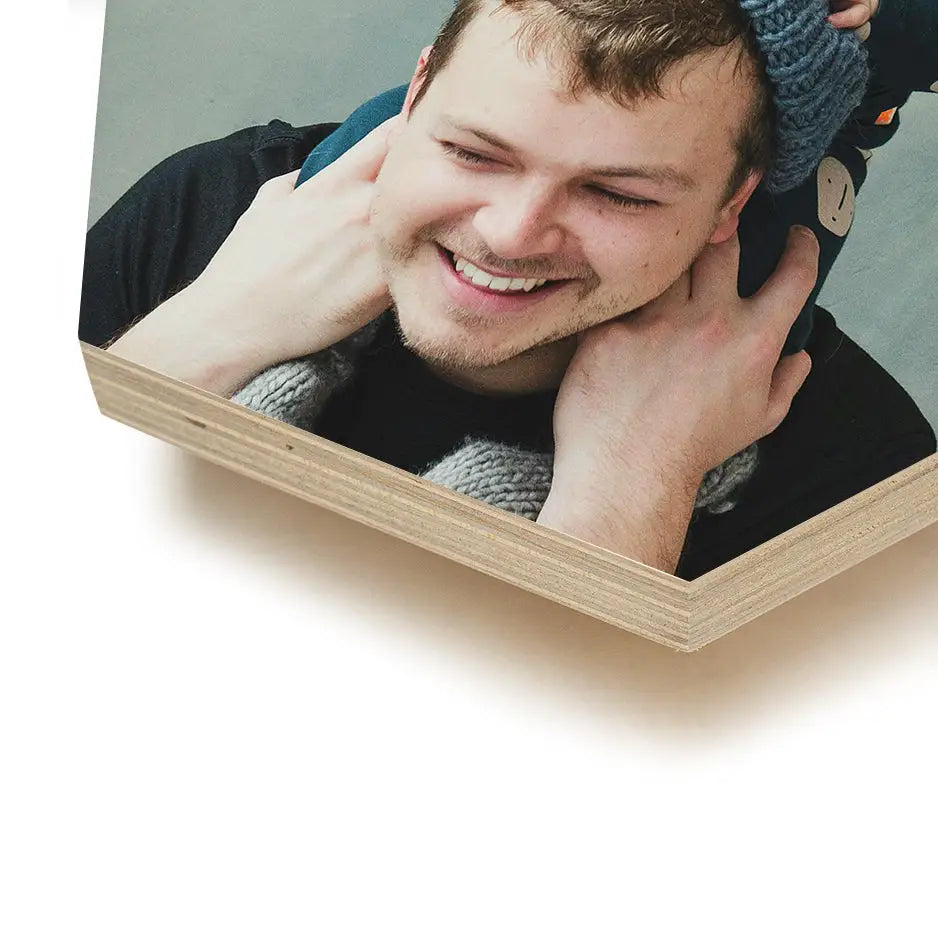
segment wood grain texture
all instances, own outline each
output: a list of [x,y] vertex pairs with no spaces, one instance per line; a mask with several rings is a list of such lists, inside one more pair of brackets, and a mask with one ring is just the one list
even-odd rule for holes
[[104,414],[235,471],[606,622],[682,651],[697,649],[938,519],[938,457],[931,457],[690,583],[455,492],[383,463],[82,343],[81,347],[98,406]]
[[933,455],[693,581],[695,588],[689,650],[699,648],[920,530],[938,520],[938,455]]

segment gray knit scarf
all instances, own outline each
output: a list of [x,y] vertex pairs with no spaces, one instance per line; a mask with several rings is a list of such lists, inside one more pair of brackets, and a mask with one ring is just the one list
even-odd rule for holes
[[[536,521],[550,489],[553,471],[553,454],[530,451],[503,443],[467,437],[459,447],[423,472],[421,476],[441,486]],[[234,402],[307,431],[315,432],[316,422],[330,396],[353,380],[359,355],[374,339],[383,316],[352,335],[323,351],[272,367],[258,375],[232,397]],[[694,509],[718,515],[735,507],[741,487],[750,479],[757,465],[758,451],[754,443],[707,473],[698,491]]]

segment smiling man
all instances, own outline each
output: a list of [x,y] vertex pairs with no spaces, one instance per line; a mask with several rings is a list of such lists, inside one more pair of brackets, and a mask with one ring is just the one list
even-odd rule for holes
[[[747,24],[740,10],[717,23],[725,47],[704,46],[715,25],[688,19],[655,24],[658,34],[643,41],[639,31],[656,10],[648,4],[633,4],[633,17],[602,4],[580,5],[590,15],[568,21],[547,4],[466,3],[463,17],[440,38],[434,69],[417,68],[405,106],[408,120],[398,131],[380,173],[373,219],[390,291],[405,338],[418,355],[478,389],[519,390],[558,386],[574,349],[576,334],[645,304],[675,282],[708,243],[724,242],[735,233],[738,214],[767,165],[771,152],[743,138],[771,139],[768,92],[742,40]],[[566,61],[565,45],[577,42],[608,62],[598,89],[585,86],[582,61]],[[602,48],[602,35],[617,30]]]
[[[297,188],[298,172],[271,173],[235,225],[217,206],[245,199],[217,186],[243,187],[245,167],[263,165],[287,138],[286,165],[295,167],[335,126],[289,137],[287,124],[196,154],[197,163],[142,182],[90,236],[84,302],[95,303],[88,270],[112,270],[115,253],[137,255],[148,283],[119,289],[142,309],[120,312],[111,351],[482,500],[668,571],[675,571],[694,514],[722,515],[734,508],[759,463],[756,442],[780,426],[811,365],[806,352],[779,358],[788,332],[815,283],[818,244],[809,232],[794,231],[777,270],[751,300],[737,295],[739,215],[759,182],[811,171],[811,152],[799,153],[813,133],[818,157],[866,79],[855,41],[827,25],[817,0],[792,0],[786,23],[829,46],[828,70],[812,73],[828,96],[797,138],[776,134],[773,92],[751,23],[733,0],[461,0],[431,49],[423,52],[400,113]],[[154,252],[145,234],[160,228],[147,213],[164,218],[173,238]],[[186,212],[168,211],[165,187],[187,194]],[[236,171],[219,172],[218,153],[229,161],[241,141]]]

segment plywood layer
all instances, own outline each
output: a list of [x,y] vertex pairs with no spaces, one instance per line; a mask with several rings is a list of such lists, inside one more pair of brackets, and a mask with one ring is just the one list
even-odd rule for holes
[[433,483],[82,343],[82,350],[98,405],[104,414],[228,468],[606,622],[677,649],[697,649],[922,528],[938,519],[938,455],[923,461],[690,583],[438,486]]

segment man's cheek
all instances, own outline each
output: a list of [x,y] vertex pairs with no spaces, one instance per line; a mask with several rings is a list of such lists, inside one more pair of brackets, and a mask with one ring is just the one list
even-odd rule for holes
[[690,267],[691,259],[682,251],[667,250],[667,245],[659,244],[619,260],[615,275],[606,281],[611,293],[619,298],[623,312],[637,309],[661,295]]
[[682,220],[670,219],[663,225],[657,226],[643,246],[642,262],[644,275],[661,293],[687,271],[706,246],[709,230],[694,220]]

